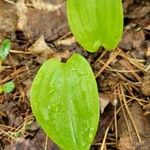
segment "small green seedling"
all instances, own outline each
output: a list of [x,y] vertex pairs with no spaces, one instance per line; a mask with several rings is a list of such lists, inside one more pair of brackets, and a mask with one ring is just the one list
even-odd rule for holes
[[2,64],[6,59],[6,58],[9,53],[9,52],[11,45],[10,40],[6,39],[2,42],[2,44],[0,48],[0,72],[4,70],[5,67],[2,66]]
[[50,138],[63,150],[89,150],[97,129],[99,118],[99,99],[97,87],[94,75],[90,66],[84,57],[78,54],[74,54],[66,63],[62,63],[54,58],[46,61],[42,66],[38,72],[33,82],[31,90],[31,104],[32,110],[38,122]]
[[6,39],[5,39],[2,44],[1,48],[0,49],[0,62],[4,61],[9,53],[9,52],[11,45],[10,40]]
[[6,84],[0,85],[0,94],[4,93],[8,93],[12,92],[15,88],[15,85],[13,81],[9,81],[9,82],[4,83]]
[[67,0],[67,8],[68,20],[70,28],[76,39],[81,45],[85,49],[90,52],[95,52],[100,48],[98,47],[102,46],[106,49],[110,50],[115,48],[119,42],[121,38],[123,29],[123,10],[121,0]]
[[[33,82],[31,90],[31,105],[33,113],[39,123],[43,129],[52,140],[63,150],[89,150],[90,147],[96,132],[99,120],[99,100],[98,91],[95,78],[91,68],[85,58],[78,54],[74,54],[66,63],[62,63],[54,58],[46,61],[42,66],[38,72]],[[68,20],[70,28],[78,42],[87,50],[90,52],[94,52],[98,50],[100,46],[104,46],[107,49],[112,49],[116,47],[118,43],[121,38],[123,27],[123,12],[122,7],[121,0],[68,0],[67,2]]]

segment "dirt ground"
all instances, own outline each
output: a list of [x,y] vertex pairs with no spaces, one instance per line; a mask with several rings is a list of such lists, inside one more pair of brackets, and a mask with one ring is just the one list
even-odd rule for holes
[[0,150],[58,150],[58,148],[45,134],[37,123],[31,111],[29,97],[30,89],[32,81],[37,71],[43,62],[49,58],[56,57],[61,60],[64,59],[68,59],[72,53],[76,52],[82,54],[89,62],[94,72],[97,81],[100,98],[101,108],[101,114],[99,126],[96,137],[91,147],[91,150],[113,150],[117,149],[122,150],[150,150],[150,0],[123,0],[124,12],[124,31],[122,39],[117,48],[111,52],[105,51],[102,47],[98,52],[91,54],[83,50],[75,40],[69,29],[66,16],[66,0],[0,0],[0,43],[7,38],[11,40],[11,50],[6,60],[0,65],[0,85],[2,85],[9,81],[13,81],[15,84],[15,88],[12,92],[0,94]]

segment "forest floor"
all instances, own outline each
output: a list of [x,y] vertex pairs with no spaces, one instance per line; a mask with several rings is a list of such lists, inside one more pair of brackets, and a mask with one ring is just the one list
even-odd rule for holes
[[94,54],[91,54],[83,50],[75,40],[69,29],[66,16],[66,0],[17,0],[0,0],[0,43],[2,43],[5,38],[10,39],[11,43],[11,49],[6,60],[0,63],[0,85],[2,86],[11,80],[15,85],[14,90],[8,93],[0,93],[0,150],[58,150],[58,148],[46,135],[38,125],[32,113],[30,105],[29,96],[31,84],[37,71],[44,61],[50,58],[55,57],[59,59],[67,59],[75,52],[79,53],[87,59],[93,69],[97,83],[100,97],[101,109],[101,117],[98,131],[90,150],[113,150],[117,149],[122,150],[150,150],[150,0],[123,0],[124,12],[124,31],[122,39],[117,48],[113,52],[105,51],[103,48]]

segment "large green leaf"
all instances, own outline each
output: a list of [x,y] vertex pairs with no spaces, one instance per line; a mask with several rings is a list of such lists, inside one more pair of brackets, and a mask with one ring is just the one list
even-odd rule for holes
[[47,134],[61,149],[66,150],[88,150],[92,142],[96,132],[99,118],[99,103],[98,92],[96,82],[92,71],[90,66],[86,60],[82,56],[78,54],[74,54],[66,63],[62,63],[58,60],[54,58],[49,60],[44,63],[38,72],[33,82],[31,90],[31,105],[33,113],[39,123],[43,129]]
[[67,0],[67,8],[68,20],[70,28],[74,35],[76,39],[84,48],[90,52],[94,52],[98,50],[100,46],[104,46],[106,49],[110,50],[116,47],[121,38],[122,34],[123,26],[123,10],[121,0]]

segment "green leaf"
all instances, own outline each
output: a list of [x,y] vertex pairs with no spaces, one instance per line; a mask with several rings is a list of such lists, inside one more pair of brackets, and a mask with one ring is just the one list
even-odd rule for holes
[[10,81],[6,83],[2,86],[4,94],[5,93],[9,93],[13,91],[15,87],[15,85],[13,81]]
[[6,39],[5,39],[2,44],[1,48],[0,49],[0,58],[1,62],[2,60],[6,60],[5,59],[9,53],[9,52],[11,45],[10,40]]
[[123,27],[123,10],[121,0],[67,0],[67,10],[68,20],[70,28],[76,39],[84,48],[90,52],[94,52],[98,50],[100,46],[102,46],[109,50],[113,49],[116,47],[120,40],[122,35]]
[[88,150],[92,142],[96,132],[99,119],[99,99],[97,87],[94,75],[90,66],[84,57],[78,54],[74,54],[66,63],[62,63],[58,60],[54,58],[49,60],[44,63],[38,72],[33,82],[31,90],[31,105],[33,113],[39,123],[43,129],[47,134],[61,149],[66,150]]

